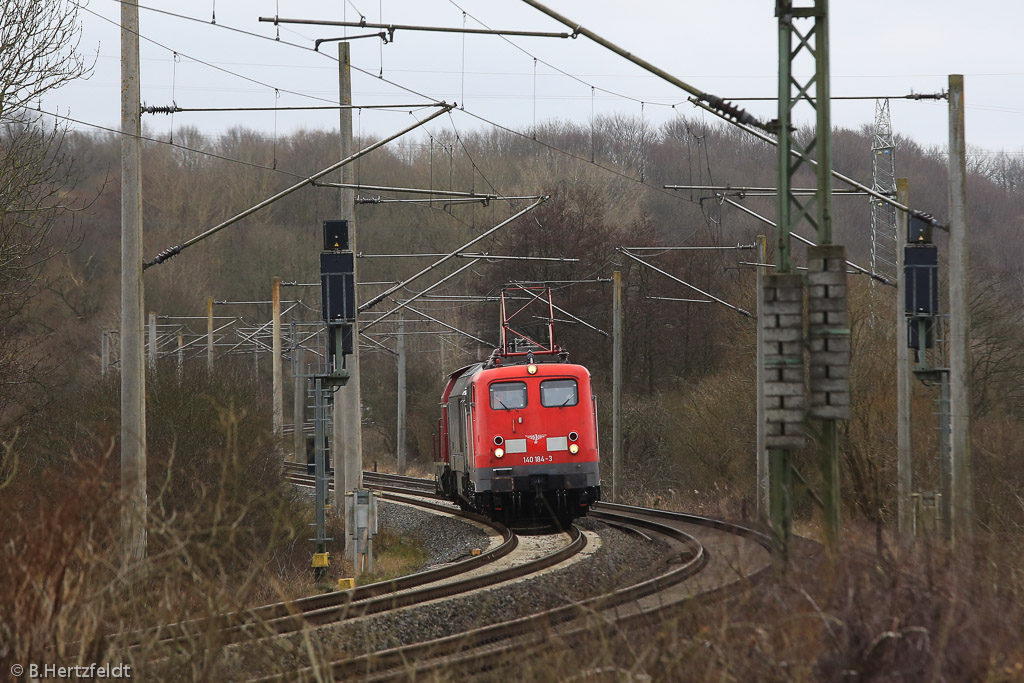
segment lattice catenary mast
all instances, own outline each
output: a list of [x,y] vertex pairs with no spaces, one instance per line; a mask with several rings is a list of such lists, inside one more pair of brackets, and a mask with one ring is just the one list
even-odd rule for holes
[[[871,271],[894,280],[897,274],[897,251],[899,247],[897,233],[897,220],[896,207],[873,197],[869,199],[871,204]],[[888,99],[878,99],[876,103],[872,148],[873,190],[886,196],[895,197],[896,190],[895,175],[895,145],[893,140]]]

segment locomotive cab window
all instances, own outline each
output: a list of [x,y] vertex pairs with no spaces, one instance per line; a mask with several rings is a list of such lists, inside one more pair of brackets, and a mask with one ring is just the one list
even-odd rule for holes
[[553,379],[540,382],[541,400],[542,407],[554,407],[575,406],[578,402],[578,388],[576,380],[572,379]]
[[527,386],[525,382],[515,382],[498,382],[491,384],[489,388],[490,400],[490,405],[492,409],[501,410],[521,409],[527,406]]

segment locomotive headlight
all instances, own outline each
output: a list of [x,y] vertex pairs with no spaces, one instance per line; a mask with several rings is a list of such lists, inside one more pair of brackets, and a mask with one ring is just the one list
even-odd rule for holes
[[577,432],[573,431],[568,434],[568,437],[569,441],[573,441],[574,442],[578,440],[579,436]]
[[579,449],[579,445],[575,443],[571,443],[569,446],[569,453],[574,454],[578,453]]
[[497,435],[493,437],[493,443],[497,446],[501,446],[504,441],[502,436],[498,435]]
[[494,449],[494,455],[495,457],[501,459],[504,455],[504,449],[499,447],[498,447]]
[[537,366],[534,364],[529,364],[527,368],[528,373],[532,375],[537,373]]

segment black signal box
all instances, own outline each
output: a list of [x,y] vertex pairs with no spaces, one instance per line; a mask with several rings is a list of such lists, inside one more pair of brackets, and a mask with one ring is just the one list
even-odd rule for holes
[[354,254],[349,251],[339,253],[322,253],[320,257],[322,294],[322,308],[325,321],[329,324],[338,324],[354,320],[356,313],[354,273]]
[[913,244],[926,244],[932,242],[932,224],[926,220],[915,216],[910,216],[908,224],[908,231],[907,242]]
[[[354,255],[349,248],[349,220],[325,220],[323,224],[323,250],[320,255],[322,308],[323,317],[329,328],[328,341],[329,356],[333,359],[339,354],[348,355],[353,354],[353,325],[356,315],[356,291],[354,273]],[[338,350],[336,340],[340,338],[342,348]],[[340,359],[337,367],[342,367]]]
[[933,244],[922,244],[918,245],[909,245],[904,248],[905,308],[906,315],[924,317],[933,317],[938,314],[939,307],[938,294],[938,247]]
[[324,251],[344,251],[349,249],[349,222],[346,220],[324,220],[323,225]]

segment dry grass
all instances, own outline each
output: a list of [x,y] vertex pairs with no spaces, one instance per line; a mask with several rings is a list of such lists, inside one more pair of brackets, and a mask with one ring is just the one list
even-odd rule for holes
[[[342,559],[343,530],[332,520],[332,567],[326,584],[314,586],[309,561],[309,505],[283,483],[265,402],[240,374],[229,392],[202,375],[177,382],[162,376],[153,384],[150,454],[150,553],[145,563],[130,570],[121,561],[117,451],[112,447],[116,417],[116,388],[102,384],[77,396],[50,424],[61,426],[4,448],[0,475],[0,672],[17,663],[74,665],[108,661],[133,665],[133,678],[187,680],[274,671],[315,660],[311,634],[248,648],[242,669],[231,669],[216,632],[198,633],[171,657],[154,663],[155,637],[147,636],[141,648],[129,648],[128,638],[104,636],[311,594],[352,573]],[[1024,567],[1020,554],[1023,510],[1013,463],[1006,456],[1024,442],[1017,421],[991,414],[981,423],[978,478],[991,494],[978,503],[983,523],[974,555],[955,557],[939,544],[921,544],[916,555],[895,562],[890,530],[883,521],[863,522],[851,508],[843,532],[847,544],[839,557],[802,561],[763,590],[719,604],[674,612],[626,630],[596,625],[581,642],[564,643],[554,638],[543,650],[498,665],[494,670],[528,680],[923,681],[1024,681]],[[632,502],[734,519],[751,519],[754,511],[744,488],[725,477],[721,482],[685,487],[667,482],[630,489]],[[385,534],[378,535],[375,580],[387,580],[422,567],[423,554],[406,540]],[[815,512],[809,507],[798,514],[797,531],[813,538],[819,532]],[[734,396],[717,394],[721,407],[705,414],[709,425],[719,425]],[[706,477],[712,461],[704,460],[699,475]],[[458,672],[446,671],[438,679],[457,678]],[[731,443],[746,438],[730,432]]]
[[[649,620],[643,626],[620,629],[596,623],[583,639],[567,643],[552,637],[543,650],[507,659],[480,680],[498,680],[498,672],[514,670],[519,680],[558,681],[1024,681],[1024,641],[1019,637],[1024,619],[1024,588],[1019,575],[999,568],[998,556],[986,555],[958,559],[939,550],[894,564],[852,547],[830,561],[823,557],[796,562],[789,572],[756,590],[718,604],[684,608]],[[456,677],[456,672],[445,672],[439,679]]]
[[[116,428],[116,390],[111,384],[100,384],[80,394],[54,414],[66,427],[9,445],[4,452],[0,522],[0,670],[7,672],[13,664],[85,665],[109,660],[131,664],[136,677],[147,678],[150,643],[130,649],[127,642],[139,636],[107,638],[107,634],[126,634],[144,627],[210,616],[313,591],[307,535],[308,507],[283,480],[280,457],[268,431],[269,413],[254,384],[242,372],[221,385],[200,372],[179,380],[164,375],[151,382],[148,463],[148,555],[144,562],[128,567],[121,556],[118,457],[111,432]],[[201,678],[211,667],[219,649],[215,633],[188,642],[175,659],[187,678]]]

